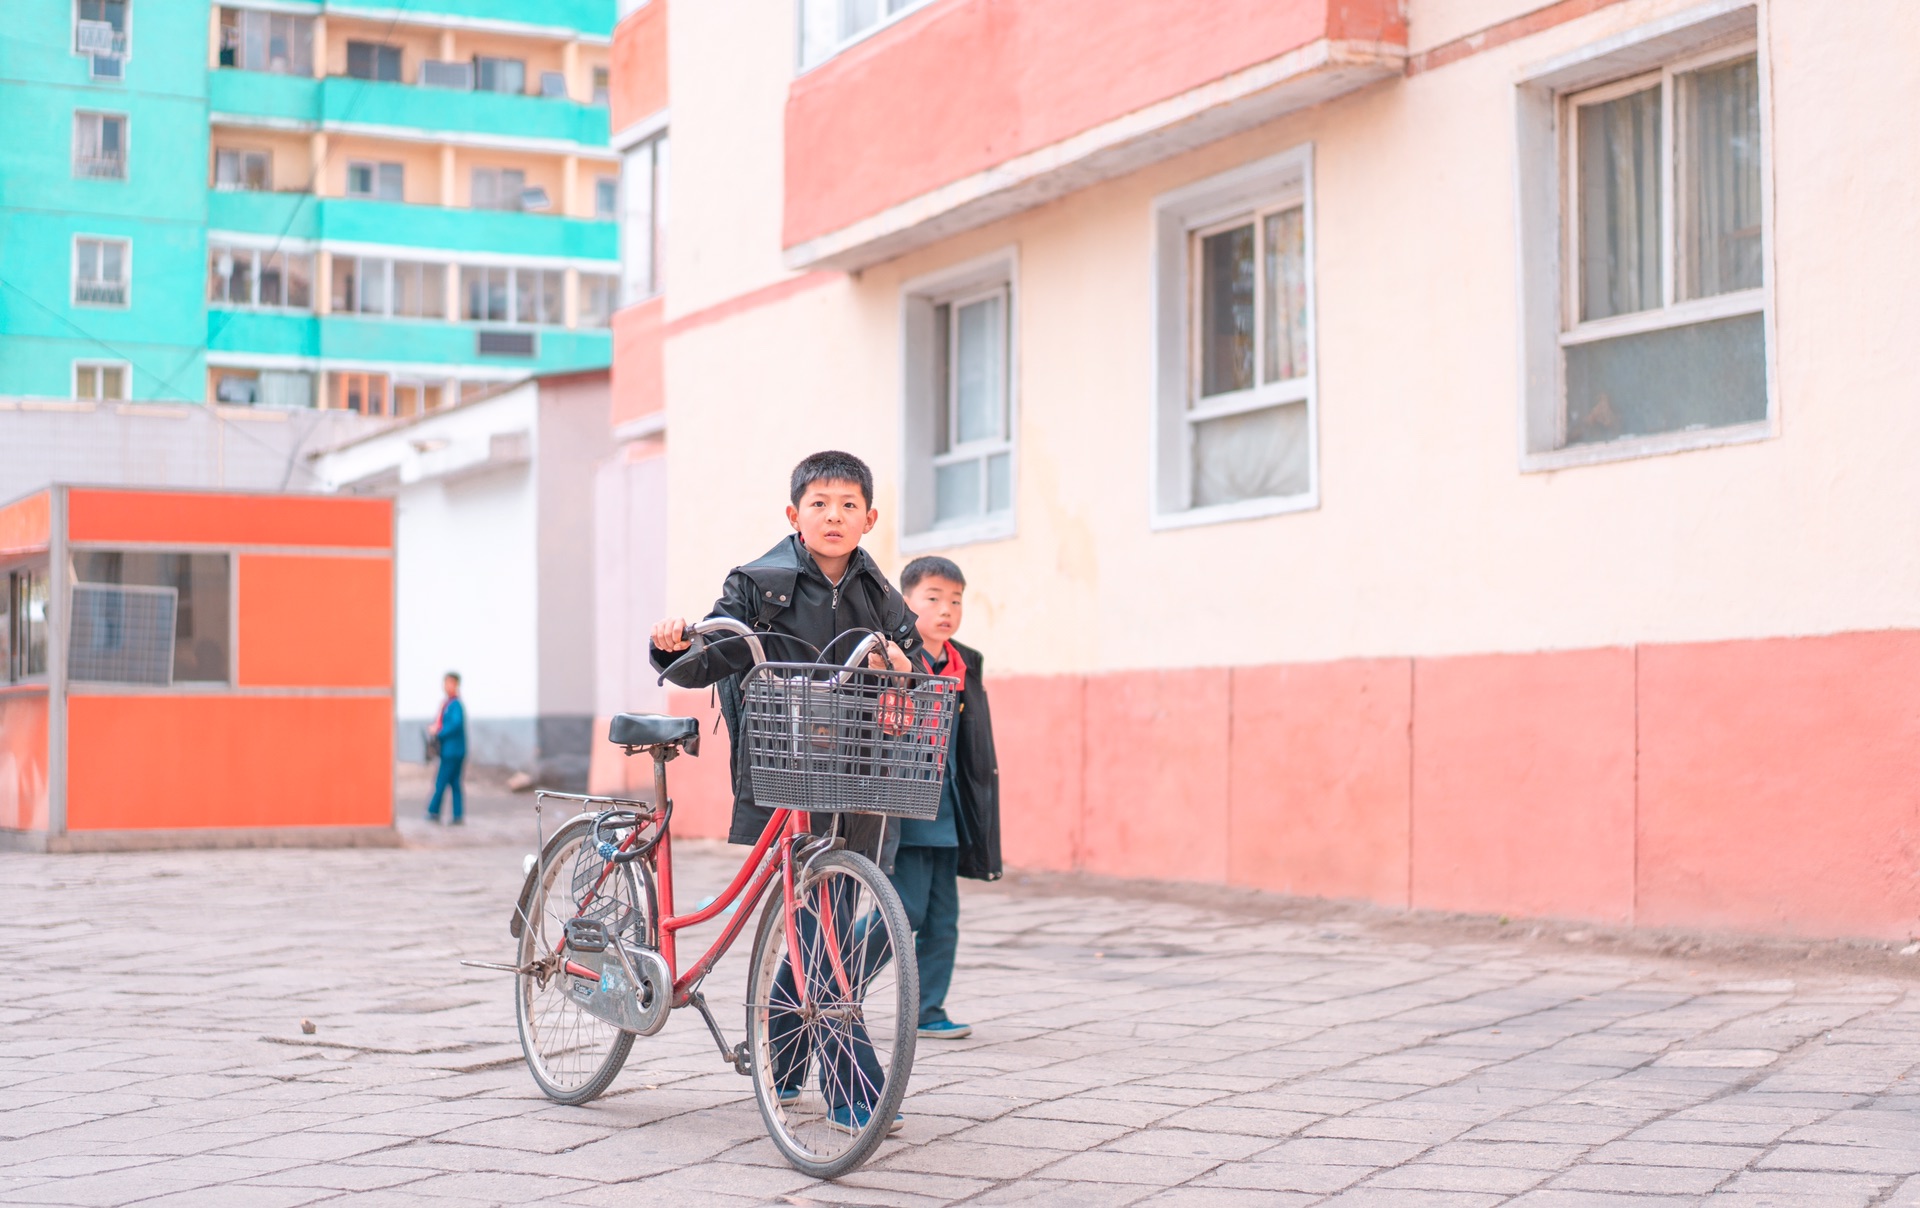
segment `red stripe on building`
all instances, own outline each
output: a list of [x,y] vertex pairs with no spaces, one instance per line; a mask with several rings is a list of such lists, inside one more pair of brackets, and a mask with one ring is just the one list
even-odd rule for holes
[[1623,0],[1561,0],[1555,3],[1442,44],[1409,57],[1406,70],[1409,77],[1444,66],[1618,4]]

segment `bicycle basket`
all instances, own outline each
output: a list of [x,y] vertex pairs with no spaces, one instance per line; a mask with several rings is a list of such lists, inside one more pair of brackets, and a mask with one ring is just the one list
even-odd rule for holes
[[866,812],[929,820],[937,817],[957,705],[957,681],[947,677],[812,664],[761,663],[748,674],[744,688],[744,730],[754,799],[760,806],[819,812]]

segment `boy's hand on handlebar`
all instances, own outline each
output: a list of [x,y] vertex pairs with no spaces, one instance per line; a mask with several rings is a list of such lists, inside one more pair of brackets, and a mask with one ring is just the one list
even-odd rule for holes
[[880,670],[889,668],[897,672],[909,672],[913,669],[911,662],[898,645],[889,639],[884,645],[884,660],[881,651],[877,650],[868,656],[868,666],[872,669]]
[[686,625],[684,620],[677,618],[670,618],[656,622],[651,631],[651,640],[654,647],[664,652],[676,652],[686,650],[690,643],[685,635]]

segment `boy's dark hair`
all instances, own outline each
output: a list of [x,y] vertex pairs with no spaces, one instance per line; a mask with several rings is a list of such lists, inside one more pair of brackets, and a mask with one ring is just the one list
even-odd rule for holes
[[815,453],[802,460],[793,470],[790,486],[790,502],[797,507],[810,484],[818,482],[846,482],[858,485],[869,508],[873,504],[873,475],[867,464],[859,458],[846,452],[828,450]]
[[450,671],[445,672],[444,678],[451,679],[457,683],[461,681],[461,675],[456,671]]
[[945,578],[963,588],[967,583],[958,565],[950,559],[934,555],[918,557],[910,562],[901,573],[900,586],[903,593],[912,591],[921,581],[931,577]]

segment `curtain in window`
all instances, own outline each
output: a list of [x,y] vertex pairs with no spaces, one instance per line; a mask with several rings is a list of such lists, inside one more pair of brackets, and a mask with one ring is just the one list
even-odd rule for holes
[[1264,271],[1266,339],[1264,377],[1268,383],[1302,377],[1309,373],[1306,298],[1306,274],[1303,206],[1268,215],[1264,221]]
[[1581,320],[1593,320],[1662,306],[1661,251],[1660,90],[1657,86],[1624,97],[1582,107],[1578,110],[1580,231]]
[[1195,423],[1192,444],[1192,506],[1203,507],[1254,499],[1302,494],[1309,488],[1309,432],[1307,407],[1304,401]]
[[1750,58],[1692,73],[1681,79],[1682,128],[1686,137],[1681,186],[1685,297],[1698,298],[1759,287],[1762,283],[1761,246],[1761,150],[1757,60]]

